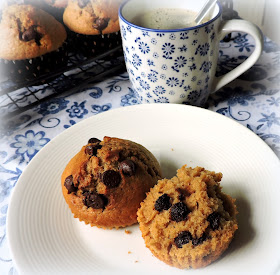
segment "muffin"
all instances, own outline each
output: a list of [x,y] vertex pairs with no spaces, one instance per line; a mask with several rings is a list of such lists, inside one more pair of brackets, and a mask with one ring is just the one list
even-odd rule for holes
[[170,179],[162,179],[150,191],[147,195],[146,199],[142,202],[137,214],[141,232],[146,245],[157,258],[169,265],[179,268],[198,268],[206,266],[218,259],[221,255],[228,247],[238,227],[236,218],[237,212],[234,199],[221,191],[220,182],[222,178],[222,174],[208,171],[200,167],[192,168],[185,165],[177,171],[177,176]]
[[86,55],[98,53],[105,49],[108,49],[121,44],[120,30],[118,16],[118,9],[122,0],[70,0],[64,12],[63,17],[64,24],[69,28],[69,35],[72,39],[73,47],[79,48]]
[[27,4],[38,7],[44,10],[55,17],[55,19],[62,23],[63,21],[63,14],[66,7],[68,3],[68,0],[24,0],[24,3]]
[[91,225],[103,228],[116,228],[128,226],[137,222],[137,210],[150,188],[154,186],[161,177],[161,172],[159,164],[155,157],[145,148],[139,144],[131,141],[117,138],[104,137],[103,142],[93,137],[89,140],[87,145],[83,146],[81,150],[73,157],[67,165],[61,177],[62,192],[65,199],[75,218],[79,218],[79,220]]
[[59,65],[67,63],[67,54],[65,50],[65,41],[67,36],[66,31],[62,24],[58,22],[55,18],[44,11],[30,5],[12,5],[3,9],[0,25],[0,63],[1,73],[11,77],[14,81],[21,80],[26,80],[33,79],[47,72],[51,71]]
[[63,9],[65,9],[67,7],[68,1],[69,0],[41,0],[45,3],[50,6],[54,8]]

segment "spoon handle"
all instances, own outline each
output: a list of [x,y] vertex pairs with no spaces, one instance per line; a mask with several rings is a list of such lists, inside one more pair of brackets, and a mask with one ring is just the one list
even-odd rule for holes
[[196,18],[195,19],[196,24],[199,24],[202,20],[204,17],[216,2],[218,0],[208,0],[203,7],[199,12]]

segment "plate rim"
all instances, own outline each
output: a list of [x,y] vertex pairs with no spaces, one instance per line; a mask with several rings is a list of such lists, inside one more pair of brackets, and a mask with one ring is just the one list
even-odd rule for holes
[[265,149],[275,164],[280,170],[280,160],[267,143],[261,139],[258,135],[237,121],[211,110],[189,105],[174,104],[166,103],[162,103],[160,104],[143,104],[128,106],[117,108],[95,115],[93,115],[80,121],[74,125],[66,129],[61,132],[47,143],[30,161],[24,169],[11,193],[8,208],[6,219],[6,227],[7,239],[8,245],[14,266],[16,267],[17,271],[21,273],[22,271],[18,264],[18,261],[15,256],[14,252],[16,249],[16,244],[14,244],[11,237],[12,233],[11,216],[14,207],[12,202],[19,191],[18,191],[21,187],[22,183],[21,179],[28,168],[37,162],[37,158],[47,150],[50,146],[54,146],[61,137],[65,135],[69,132],[75,131],[76,128],[81,127],[81,125],[95,119],[101,119],[104,117],[116,114],[120,112],[125,112],[128,110],[135,109],[136,112],[138,108],[143,110],[152,108],[154,112],[156,108],[157,109],[166,109],[179,108],[184,109],[197,112],[207,113],[210,115],[208,119],[220,120],[224,120],[245,132],[249,135]]

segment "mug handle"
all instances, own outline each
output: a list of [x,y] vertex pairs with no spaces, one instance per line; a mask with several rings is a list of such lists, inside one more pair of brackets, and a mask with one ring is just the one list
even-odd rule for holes
[[262,33],[257,26],[250,22],[245,20],[234,19],[232,20],[226,21],[222,24],[221,29],[219,35],[219,41],[223,39],[228,33],[235,31],[241,31],[250,34],[254,38],[255,42],[255,48],[253,52],[245,61],[229,72],[224,75],[219,77],[215,77],[211,91],[212,94],[230,82],[235,79],[250,68],[256,63],[260,56],[262,52],[263,48],[263,37]]

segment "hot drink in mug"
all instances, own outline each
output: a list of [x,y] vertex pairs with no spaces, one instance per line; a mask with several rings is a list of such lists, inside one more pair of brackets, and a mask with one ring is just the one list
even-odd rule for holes
[[[211,93],[216,91],[249,69],[258,59],[262,51],[262,34],[256,26],[246,20],[238,20],[222,21],[221,15],[222,11],[221,5],[217,3],[209,14],[208,18],[196,27],[193,22],[195,16],[203,4],[204,0],[174,0],[170,1],[154,0],[128,0],[120,7],[119,15],[124,54],[127,70],[135,92],[141,103],[180,103],[203,106]],[[215,77],[219,50],[219,43],[225,35],[233,31],[239,31],[249,33],[255,40],[255,48],[250,57],[237,67],[228,73],[220,77]]]
[[[185,9],[173,8],[158,8],[145,12],[141,13],[134,18],[130,21],[134,24],[144,28],[155,29],[180,29],[192,27],[194,26],[194,21],[196,14],[196,12],[189,10]],[[204,23],[210,19],[206,18],[201,22]]]

